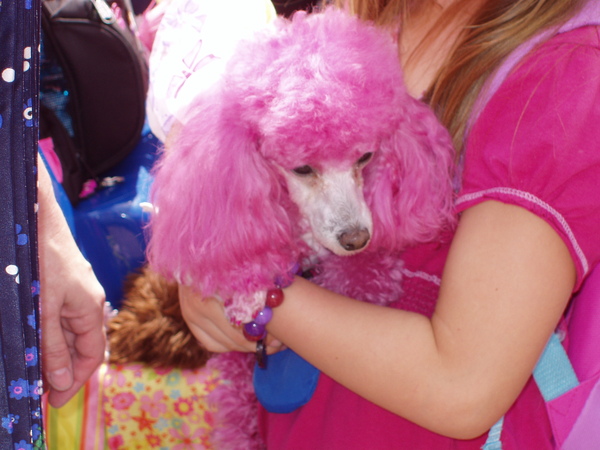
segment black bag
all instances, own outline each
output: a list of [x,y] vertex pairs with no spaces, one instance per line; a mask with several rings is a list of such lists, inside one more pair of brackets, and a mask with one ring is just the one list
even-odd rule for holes
[[63,186],[72,204],[78,203],[83,184],[90,179],[98,182],[103,174],[122,160],[134,149],[140,138],[145,119],[145,101],[148,82],[148,69],[142,44],[131,30],[132,14],[123,0],[116,3],[127,26],[119,25],[114,9],[104,0],[43,0],[42,30],[40,138],[52,137],[55,151],[63,169]]

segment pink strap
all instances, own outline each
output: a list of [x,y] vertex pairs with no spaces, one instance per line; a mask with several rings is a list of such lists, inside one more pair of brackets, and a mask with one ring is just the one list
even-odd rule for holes
[[592,25],[600,25],[600,1],[594,0],[588,0],[587,4],[583,7],[581,11],[569,20],[559,27],[552,28],[541,32],[519,46],[507,57],[503,63],[489,79],[484,86],[474,106],[467,129],[467,134],[485,106],[505,80],[508,75],[518,62],[536,46],[542,42],[557,34],[567,32],[583,26]]

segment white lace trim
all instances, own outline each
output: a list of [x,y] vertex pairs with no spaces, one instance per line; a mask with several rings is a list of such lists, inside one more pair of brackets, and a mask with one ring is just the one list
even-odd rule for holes
[[402,267],[401,271],[403,275],[410,278],[420,278],[424,280],[432,283],[438,286],[441,284],[441,280],[438,276],[434,275],[421,271],[412,271]]
[[456,205],[481,198],[488,194],[497,193],[520,198],[541,208],[553,216],[560,225],[568,238],[576,254],[579,259],[585,273],[589,272],[589,265],[587,260],[572,231],[564,217],[560,213],[543,201],[530,193],[513,188],[499,187],[476,192],[459,197],[456,202]]

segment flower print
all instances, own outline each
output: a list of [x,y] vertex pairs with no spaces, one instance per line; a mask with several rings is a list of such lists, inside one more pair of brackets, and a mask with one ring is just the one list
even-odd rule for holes
[[38,382],[33,384],[29,386],[29,392],[31,397],[36,400],[42,395],[43,391],[41,385],[42,384]]
[[202,367],[202,368],[182,370],[182,375],[186,380],[188,385],[192,385],[196,384],[200,385],[205,384],[207,379],[212,375],[212,371],[206,369],[206,368]]
[[41,435],[41,429],[40,425],[36,424],[33,424],[32,429],[32,437],[35,442]]
[[210,435],[209,433],[205,433],[201,436],[200,440],[201,448],[205,448],[208,449],[212,448],[211,442],[210,439]]
[[130,370],[133,374],[135,378],[140,378],[143,376],[144,370],[143,371],[144,366],[140,365],[136,365],[130,364],[132,365],[129,365]]
[[[38,407],[32,411],[31,414],[32,420],[35,421],[33,422],[42,420],[42,414],[41,409],[42,408]],[[40,389],[41,391],[41,386]]]
[[207,393],[209,393],[216,389],[223,381],[223,380],[216,376],[208,378],[204,384]]
[[128,409],[135,400],[135,396],[129,392],[124,392],[116,394],[113,398],[112,403],[113,408],[117,410],[123,410]]
[[35,313],[27,316],[27,322],[29,326],[35,330],[37,326],[36,323]]
[[12,434],[14,425],[15,424],[19,422],[19,416],[17,415],[10,414],[6,417],[2,417],[2,427],[6,429],[10,434]]
[[16,233],[17,237],[17,245],[26,245],[28,242],[28,238],[27,234],[23,233],[21,233],[23,227],[19,224],[15,224]]
[[32,450],[33,448],[33,446],[29,443],[23,440],[22,440],[18,443],[14,443],[14,449],[17,450]]
[[171,425],[172,427],[177,429],[182,427],[183,423],[184,422],[180,419],[176,417],[171,420]]
[[174,407],[175,411],[181,416],[186,416],[190,414],[193,410],[194,409],[191,400],[185,398],[181,398],[175,402]]
[[11,264],[7,266],[6,265],[5,271],[7,274],[14,277],[15,283],[20,284],[20,281],[19,268],[17,265]]
[[144,411],[148,412],[152,417],[158,417],[163,416],[167,409],[167,405],[163,402],[164,394],[162,390],[159,390],[155,392],[153,397],[151,398],[147,395],[143,395],[140,400],[141,404],[140,408]]
[[166,379],[167,385],[174,386],[178,386],[180,382],[181,376],[179,372],[178,371],[174,371],[167,375]]
[[150,434],[146,436],[146,441],[149,446],[153,448],[155,448],[160,447],[161,441],[161,440],[160,436],[154,434]]
[[166,375],[170,373],[173,369],[171,368],[155,368],[154,370],[157,375]]
[[[113,425],[113,416],[111,411],[107,411],[105,410],[104,418],[106,427],[109,428]],[[106,402],[106,397],[105,400]]]
[[186,417],[186,420],[190,423],[195,424],[199,424],[204,423],[204,413],[200,412],[192,411],[194,412],[190,412]]
[[23,379],[15,380],[11,381],[9,389],[10,397],[19,400],[23,398],[28,396],[28,385],[27,381]]
[[33,118],[33,113],[32,100],[28,98],[27,103],[26,102],[23,106],[23,117],[25,121],[25,126],[28,127],[32,127],[34,123]]
[[169,431],[172,436],[180,442],[172,448],[175,450],[188,450],[203,449],[207,448],[201,443],[203,437],[206,433],[206,431],[202,429],[191,430],[188,424],[184,423],[179,429],[170,429]]
[[124,440],[122,436],[121,435],[117,435],[112,437],[108,439],[108,448],[111,450],[116,450],[124,447]]
[[169,427],[169,421],[163,418],[160,418],[157,422],[155,426],[155,428],[159,430],[160,431],[162,431]]
[[38,361],[38,354],[37,347],[33,346],[35,347],[27,348],[25,350],[25,355],[26,365],[30,367],[35,366],[37,365]]
[[140,416],[132,416],[132,419],[138,423],[138,427],[141,432],[145,429],[149,429],[147,430],[152,431],[154,423],[158,422],[156,421],[158,420],[150,418],[146,415],[147,411],[142,411]]
[[38,280],[33,280],[31,286],[31,290],[32,296],[34,296],[39,295],[40,291],[40,281]]
[[106,377],[106,386],[110,385],[115,384],[120,387],[126,386],[127,379],[126,375],[123,373],[127,370],[125,365],[115,364],[111,364]]

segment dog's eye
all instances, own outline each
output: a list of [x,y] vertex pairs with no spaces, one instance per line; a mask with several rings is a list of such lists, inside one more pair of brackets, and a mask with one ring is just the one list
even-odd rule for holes
[[314,170],[309,165],[305,165],[293,169],[292,171],[296,174],[298,175],[305,176],[314,173]]
[[370,161],[373,155],[373,153],[371,152],[367,152],[369,153],[366,153],[359,158],[357,162],[358,165],[364,165]]

